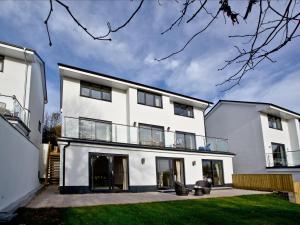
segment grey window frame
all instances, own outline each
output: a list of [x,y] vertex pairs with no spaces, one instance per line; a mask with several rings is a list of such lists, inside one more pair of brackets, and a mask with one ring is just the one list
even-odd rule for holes
[[0,68],[0,72],[4,72],[4,66],[5,56],[1,55],[0,56],[1,65]]
[[[276,116],[270,115],[268,115],[268,124],[269,128],[280,130],[284,130],[282,128],[282,122],[281,118]],[[273,119],[275,120],[276,127],[275,127],[272,125],[273,123],[270,124],[270,120]]]
[[[137,103],[139,104],[148,106],[158,108],[163,108],[162,95],[157,94],[150,92],[142,90],[138,90],[137,93]],[[148,95],[152,95],[153,97],[153,104],[147,104],[146,97]],[[139,98],[139,94],[141,93],[144,94],[144,102],[141,102]],[[160,106],[156,106],[155,101],[156,97],[159,97],[160,101]]]
[[[112,88],[107,86],[101,85],[96,84],[84,81],[80,81],[80,96],[95,99],[110,102],[112,102]],[[96,90],[94,89],[100,89],[98,90],[100,94],[100,98],[93,97],[92,94],[92,90]],[[84,87],[90,90],[88,95],[83,94],[83,92],[82,90]],[[107,99],[103,97],[105,92],[110,94],[110,99]]]
[[[180,116],[182,116],[190,118],[194,118],[194,107],[189,105],[179,103],[175,102],[173,103],[174,107],[174,114]],[[189,116],[188,117],[188,113],[185,115],[177,113],[176,112],[176,106],[179,107],[185,107],[187,112],[189,107],[190,109],[191,107],[191,114],[193,115]]]

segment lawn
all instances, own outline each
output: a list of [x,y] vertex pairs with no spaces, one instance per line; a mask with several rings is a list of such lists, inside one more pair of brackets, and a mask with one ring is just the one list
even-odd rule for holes
[[39,224],[43,225],[52,224],[70,224],[74,225],[81,224],[90,224],[131,225],[137,224],[140,225],[146,224],[157,225],[174,225],[179,224],[190,225],[207,224],[224,225],[263,224],[267,225],[276,224],[281,225],[300,224],[300,205],[293,204],[284,199],[275,195],[249,195],[251,196],[232,197],[208,199],[190,200],[137,204],[96,206],[92,207],[66,208],[60,209],[54,208],[32,209],[23,208],[19,210],[18,216],[13,222],[13,224]]

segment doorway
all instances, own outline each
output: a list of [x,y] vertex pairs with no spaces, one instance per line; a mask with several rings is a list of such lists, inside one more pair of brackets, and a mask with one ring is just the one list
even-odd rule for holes
[[128,189],[129,176],[128,175],[128,156],[124,155],[103,154],[99,153],[89,153],[89,172],[90,170],[89,179],[89,184],[91,191],[96,192],[110,192],[127,191]]
[[223,186],[224,184],[224,178],[223,165],[223,161],[221,160],[208,160],[204,159],[206,160],[202,160],[203,178],[207,178],[211,179],[213,187],[214,186]]
[[174,186],[175,180],[184,184],[185,183],[184,172],[184,163],[183,159],[179,158],[166,158],[158,157],[160,158],[156,158],[157,187],[161,190],[174,189]]

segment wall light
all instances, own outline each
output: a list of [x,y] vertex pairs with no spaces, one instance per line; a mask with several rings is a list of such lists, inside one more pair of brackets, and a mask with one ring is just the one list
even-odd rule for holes
[[196,161],[192,161],[192,165],[195,166],[196,165]]
[[141,163],[142,165],[145,164],[145,158],[141,158]]
[[135,122],[134,121],[133,126],[136,127],[137,123]]
[[167,127],[167,131],[169,132],[170,131],[170,127]]

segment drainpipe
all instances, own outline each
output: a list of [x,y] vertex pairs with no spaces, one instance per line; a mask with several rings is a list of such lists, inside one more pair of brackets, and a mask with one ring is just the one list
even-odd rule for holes
[[62,190],[64,193],[65,185],[65,158],[66,148],[70,146],[70,141],[68,141],[68,144],[63,147],[63,183],[62,181],[63,185],[61,186],[63,186]]
[[23,103],[23,107],[26,108],[25,106],[26,102],[27,86],[28,69],[28,63],[26,53],[27,50],[24,46],[24,57],[25,61],[24,59],[26,65],[25,70],[25,77],[24,92]]

